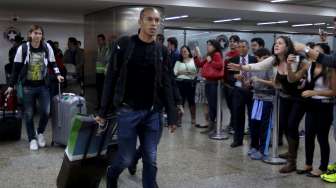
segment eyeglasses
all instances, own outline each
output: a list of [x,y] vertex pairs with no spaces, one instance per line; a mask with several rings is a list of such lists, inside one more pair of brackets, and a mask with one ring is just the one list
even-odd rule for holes
[[159,24],[161,21],[161,19],[157,17],[143,17],[143,20],[146,22],[153,22],[154,20],[155,24]]

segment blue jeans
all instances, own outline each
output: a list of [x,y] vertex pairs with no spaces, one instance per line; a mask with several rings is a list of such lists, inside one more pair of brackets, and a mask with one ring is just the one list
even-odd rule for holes
[[[132,162],[132,165],[137,165],[138,161],[142,158],[142,146],[140,145],[137,149]],[[161,119],[160,124],[161,124],[160,129],[160,135],[158,143],[158,145],[162,136],[163,127],[163,123],[164,123],[162,118],[162,114],[160,114],[160,121]]]
[[118,152],[116,158],[113,162],[111,166],[108,167],[107,176],[107,181],[108,188],[112,188],[110,181],[116,181],[124,169],[130,166],[132,162],[136,152],[137,137],[139,136],[140,143],[142,148],[143,166],[143,175],[142,180],[144,188],[156,188],[156,177],[157,169],[156,164],[157,150],[157,146],[160,138],[161,132],[160,117],[160,113],[147,110],[134,110],[128,107],[123,107],[119,110],[118,119],[117,117],[118,125]]
[[23,102],[24,108],[24,116],[26,124],[27,133],[29,141],[33,140],[31,139],[36,139],[36,135],[34,125],[34,119],[33,121],[34,113],[34,109],[36,102],[38,99],[40,117],[39,124],[39,126],[36,133],[40,134],[44,133],[48,121],[50,110],[50,97],[49,90],[47,86],[33,87],[26,87],[25,85],[24,90],[24,98]]

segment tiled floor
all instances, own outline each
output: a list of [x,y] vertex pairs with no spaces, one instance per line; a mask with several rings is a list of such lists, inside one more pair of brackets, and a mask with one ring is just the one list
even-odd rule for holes
[[[220,141],[210,140],[207,136],[200,134],[200,130],[190,126],[190,120],[187,114],[183,121],[183,127],[178,129],[176,133],[170,134],[165,128],[159,148],[158,161],[158,176],[157,178],[160,188],[272,188],[303,188],[307,187],[312,188],[335,188],[336,184],[328,184],[322,181],[318,178],[310,178],[293,173],[284,175],[278,173],[279,166],[272,166],[259,161],[251,161],[247,156],[249,137],[245,136],[244,146],[233,149],[229,146],[232,140]],[[15,142],[0,142],[0,188],[52,188],[56,187],[55,183],[62,161],[64,149],[59,147],[48,147],[35,152],[29,151],[25,130],[21,141]],[[141,188],[141,165],[139,165],[139,170],[135,176],[130,176],[126,169],[119,180],[120,188]],[[298,167],[303,167],[304,161],[304,137],[301,141],[298,160]],[[335,161],[336,146],[332,136],[330,134],[331,152],[331,161]],[[316,168],[319,162],[319,148],[317,143],[314,163]],[[50,142],[51,134],[50,124],[49,123],[46,136]],[[225,111],[225,121],[225,125],[229,116],[227,111]],[[281,147],[280,151],[285,151],[286,147]],[[104,179],[100,187],[105,187]],[[201,111],[198,117],[202,119]]]

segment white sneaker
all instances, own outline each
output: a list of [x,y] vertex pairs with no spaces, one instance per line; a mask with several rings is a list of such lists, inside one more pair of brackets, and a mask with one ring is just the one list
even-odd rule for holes
[[34,151],[38,150],[38,146],[37,141],[38,140],[34,139],[30,141],[30,150]]
[[38,146],[41,147],[41,148],[46,146],[46,142],[43,134],[38,134],[37,136]]

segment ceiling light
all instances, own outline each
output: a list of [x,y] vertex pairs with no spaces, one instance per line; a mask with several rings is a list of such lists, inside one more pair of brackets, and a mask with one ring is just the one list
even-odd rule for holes
[[278,23],[276,22],[260,22],[262,23],[257,23],[257,25],[270,25]]
[[329,29],[334,29],[334,27],[326,27]]
[[276,22],[263,22],[257,23],[258,26],[263,25],[268,25],[279,24],[288,23],[288,21],[278,21]]
[[200,33],[190,34],[190,36],[196,36],[205,34],[209,34],[211,32],[202,32]]
[[234,21],[239,21],[243,19],[241,18],[235,18],[231,19],[227,19],[219,20],[212,21],[215,23],[229,22]]
[[289,0],[272,0],[269,2],[274,3],[282,2],[291,1]]
[[300,24],[292,25],[292,27],[299,27],[312,26],[314,24],[309,23],[311,24]]
[[318,26],[327,24],[325,23],[314,23],[313,25]]
[[180,16],[168,17],[164,18],[165,22],[167,20],[173,20],[185,18],[190,17],[187,15],[184,15]]

